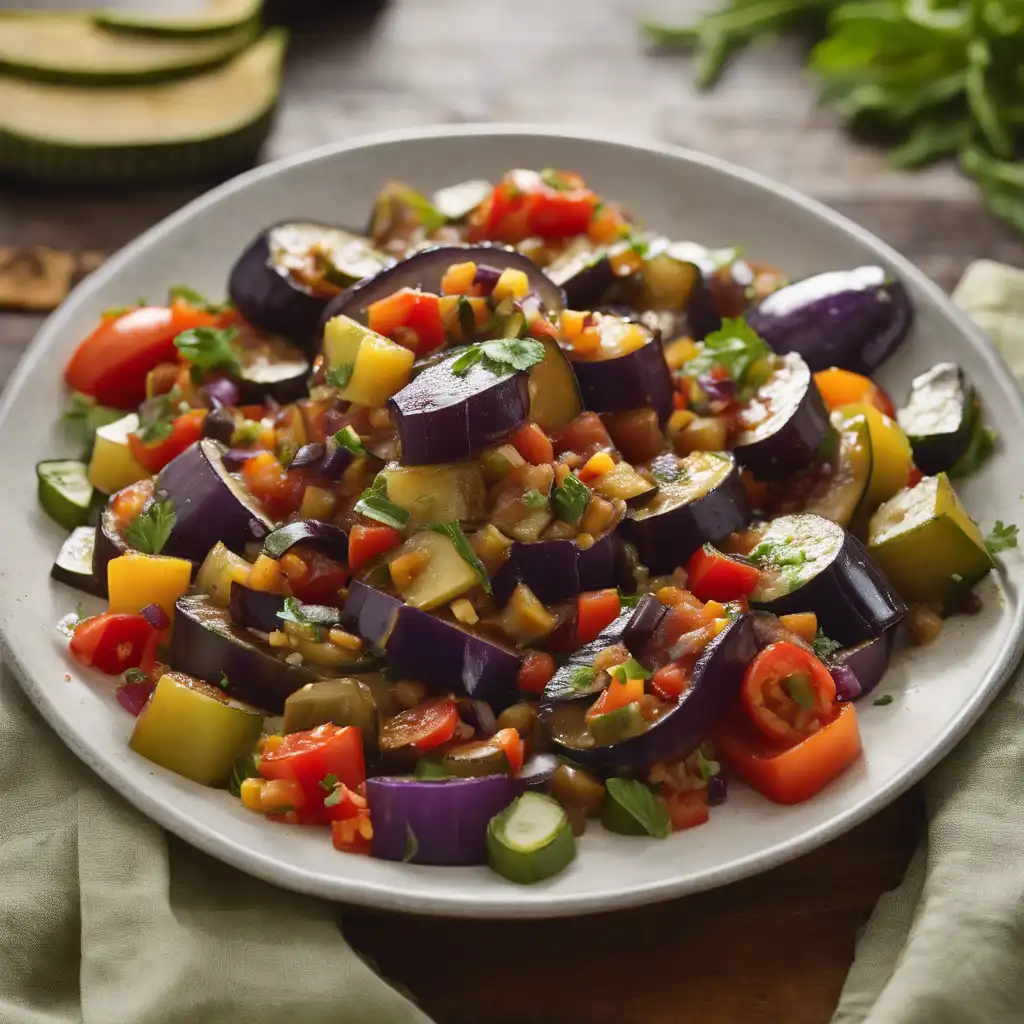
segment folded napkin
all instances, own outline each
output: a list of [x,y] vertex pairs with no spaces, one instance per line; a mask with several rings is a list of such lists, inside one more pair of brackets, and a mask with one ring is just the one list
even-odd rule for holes
[[[880,900],[863,933],[832,1024],[1007,1024],[1024,1020],[1024,821],[1024,666],[1018,666],[1009,684],[969,735],[927,778],[923,784],[928,818],[927,837],[915,854],[900,886]],[[983,326],[1019,380],[1024,380],[1024,271],[987,261],[971,263],[952,298]]]

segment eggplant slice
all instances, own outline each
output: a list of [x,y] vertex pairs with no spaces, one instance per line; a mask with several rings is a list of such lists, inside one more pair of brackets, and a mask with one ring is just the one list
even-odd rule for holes
[[101,597],[107,597],[107,587],[105,565],[102,577],[96,575],[93,568],[97,529],[89,526],[82,526],[76,528],[65,540],[51,569],[51,578],[87,593]]
[[916,466],[927,476],[950,470],[968,448],[979,409],[979,403],[974,389],[961,368],[952,362],[942,362],[914,378],[907,403],[897,414],[897,421],[910,440]]
[[494,600],[501,606],[507,601],[518,584],[523,582],[545,605],[576,597],[582,591],[605,589],[615,585],[615,538],[611,533],[594,542],[589,548],[581,549],[574,540],[565,539],[543,540],[532,543],[514,543],[506,560],[491,579]]

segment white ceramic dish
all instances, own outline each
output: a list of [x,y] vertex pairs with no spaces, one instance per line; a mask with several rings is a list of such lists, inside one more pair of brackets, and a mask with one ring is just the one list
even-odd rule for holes
[[[254,170],[214,190],[147,232],[91,276],[44,326],[10,382],[0,405],[0,477],[7,482],[0,503],[5,532],[0,565],[0,619],[6,656],[33,702],[76,754],[140,810],[193,844],[251,874],[299,891],[382,908],[476,917],[538,917],[593,912],[659,900],[726,883],[796,857],[864,820],[925,774],[953,745],[992,699],[1021,653],[1024,616],[1018,590],[1024,578],[1024,560],[1011,556],[997,586],[986,585],[981,615],[953,620],[933,646],[901,653],[879,691],[895,696],[888,707],[861,707],[865,757],[817,798],[794,808],[778,808],[738,785],[707,826],[659,842],[615,836],[595,827],[582,840],[577,860],[564,874],[534,887],[518,887],[485,870],[417,867],[336,853],[324,831],[268,824],[222,792],[200,788],[137,757],[126,745],[132,721],[116,704],[110,679],[77,669],[54,625],[81,597],[46,575],[63,535],[36,506],[34,463],[69,451],[58,424],[62,398],[60,367],[103,309],[137,295],[162,296],[170,283],[185,282],[213,295],[223,294],[226,272],[249,237],[271,221],[306,217],[361,225],[377,188],[386,178],[402,178],[426,190],[471,177],[496,177],[509,166],[577,168],[599,192],[624,201],[643,220],[672,237],[746,246],[749,256],[778,263],[794,276],[871,261],[883,263],[903,279],[919,312],[912,340],[885,366],[881,379],[899,397],[914,374],[942,357],[962,362],[984,396],[987,418],[1003,438],[1019,437],[1024,425],[1024,403],[1003,363],[972,325],[924,275],[880,241],[824,207],[785,188],[711,158],[675,149],[516,127],[473,126],[406,132],[357,140]],[[1005,447],[962,489],[967,507],[984,526],[1019,516],[1024,446]]]

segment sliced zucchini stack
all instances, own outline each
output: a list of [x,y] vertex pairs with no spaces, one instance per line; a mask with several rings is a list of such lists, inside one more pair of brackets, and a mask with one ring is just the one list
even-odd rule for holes
[[206,0],[205,9],[199,12],[181,14],[136,12],[120,9],[107,10],[96,15],[97,22],[105,27],[162,36],[187,36],[198,37],[227,32],[258,20],[263,0]]

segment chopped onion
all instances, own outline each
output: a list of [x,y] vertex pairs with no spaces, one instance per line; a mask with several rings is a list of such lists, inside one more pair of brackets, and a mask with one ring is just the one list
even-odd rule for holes
[[235,407],[239,405],[241,396],[239,387],[236,383],[228,378],[218,378],[207,381],[200,387],[209,399],[213,408],[217,409],[221,407]]
[[862,687],[858,678],[854,671],[847,664],[836,664],[828,667],[836,686],[837,697],[838,701],[853,701],[861,694]]
[[477,266],[473,282],[474,285],[481,285],[490,293],[494,288],[500,278],[502,270],[486,264],[481,264]]
[[124,683],[116,690],[116,697],[118,701],[128,712],[137,717],[146,705],[155,688],[155,684],[147,680],[142,682]]
[[140,613],[146,620],[152,628],[158,631],[162,631],[168,628],[171,624],[168,614],[158,605],[154,603],[146,606],[142,609]]

